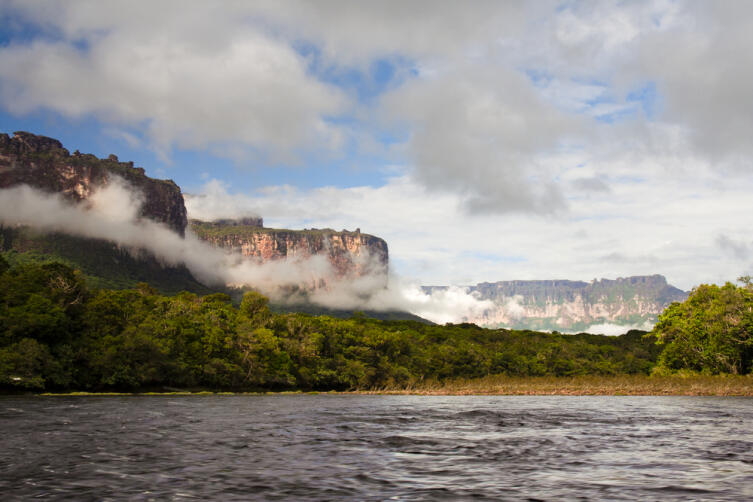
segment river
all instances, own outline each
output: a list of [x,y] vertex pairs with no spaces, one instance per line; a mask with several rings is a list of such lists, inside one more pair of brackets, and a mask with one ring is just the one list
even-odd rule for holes
[[48,397],[0,397],[0,492],[4,501],[29,499],[112,500],[594,500],[753,500],[753,399],[703,397],[434,396],[311,395],[268,395],[262,396]]

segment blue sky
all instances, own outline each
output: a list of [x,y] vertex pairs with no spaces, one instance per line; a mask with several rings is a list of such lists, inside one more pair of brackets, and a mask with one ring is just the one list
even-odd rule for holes
[[752,9],[746,2],[703,3],[691,2],[478,2],[467,6],[454,2],[285,2],[227,3],[220,8],[199,2],[120,3],[8,1],[0,5],[0,132],[24,130],[57,138],[69,149],[134,161],[154,177],[174,179],[185,191],[192,216],[207,218],[259,213],[270,226],[357,228],[387,239],[396,271],[430,284],[542,278],[586,279],[661,272],[680,287],[732,279],[751,270],[750,203],[753,115],[750,111],[752,36],[746,24]]

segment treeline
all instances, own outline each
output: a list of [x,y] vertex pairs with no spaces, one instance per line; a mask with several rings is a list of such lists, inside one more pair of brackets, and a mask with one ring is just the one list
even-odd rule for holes
[[89,289],[80,273],[60,263],[10,265],[0,258],[0,386],[4,391],[47,390],[125,391],[204,388],[234,390],[337,390],[406,387],[430,380],[442,381],[451,378],[472,378],[498,374],[516,376],[650,373],[662,349],[640,331],[617,337],[484,329],[472,324],[435,326],[413,321],[381,321],[360,316],[347,320],[302,314],[273,314],[265,297],[253,292],[246,293],[239,306],[234,306],[229,296],[217,293],[201,297],[188,292],[166,297],[145,284],[126,290]]

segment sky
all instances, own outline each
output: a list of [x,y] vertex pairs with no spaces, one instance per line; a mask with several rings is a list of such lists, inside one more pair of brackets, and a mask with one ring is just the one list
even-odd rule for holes
[[134,161],[153,177],[173,179],[183,188],[190,216],[206,219],[260,214],[268,227],[359,229],[387,240],[392,270],[427,285],[460,285],[503,280],[611,278],[658,273],[683,290],[705,282],[720,283],[753,272],[753,29],[753,3],[741,1],[578,2],[330,1],[211,2],[193,1],[110,2],[7,0],[0,2],[0,132],[28,131],[60,139],[68,149]]

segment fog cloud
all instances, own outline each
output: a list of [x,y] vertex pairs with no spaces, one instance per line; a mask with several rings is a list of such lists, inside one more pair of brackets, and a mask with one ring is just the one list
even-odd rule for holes
[[633,325],[623,325],[605,322],[606,323],[593,324],[581,332],[593,334],[599,334],[611,336],[617,336],[622,335],[631,330],[636,330],[649,331],[653,329],[653,323],[647,320],[645,323]]
[[164,225],[138,216],[143,197],[120,178],[112,177],[108,184],[97,189],[86,203],[74,204],[57,194],[50,194],[25,186],[0,190],[0,225],[28,225],[44,231],[65,233],[83,237],[109,240],[137,253],[145,249],[163,263],[170,265],[184,264],[198,280],[210,285],[249,286],[282,303],[299,303],[304,301],[334,309],[395,310],[408,311],[437,322],[461,321],[487,306],[462,290],[455,289],[435,295],[423,294],[417,285],[409,283],[395,276],[387,278],[384,266],[379,259],[365,252],[354,258],[358,266],[367,273],[357,277],[340,277],[324,254],[259,262],[229,251],[216,248],[200,240],[188,230],[184,239]]

